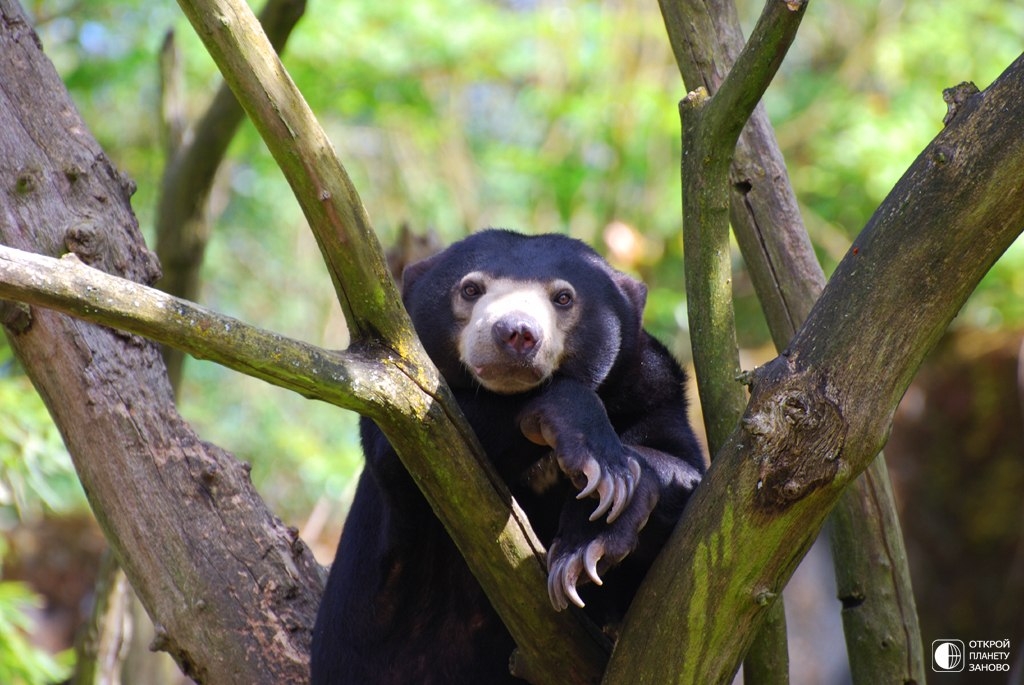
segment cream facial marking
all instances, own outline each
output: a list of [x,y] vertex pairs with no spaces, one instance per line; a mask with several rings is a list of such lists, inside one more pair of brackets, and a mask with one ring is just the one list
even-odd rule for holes
[[528,281],[492,277],[482,272],[473,272],[463,277],[451,298],[456,320],[461,326],[458,341],[460,359],[473,376],[487,389],[504,394],[515,394],[532,389],[548,378],[560,365],[565,348],[566,336],[578,318],[575,289],[566,281],[557,279],[548,282]]

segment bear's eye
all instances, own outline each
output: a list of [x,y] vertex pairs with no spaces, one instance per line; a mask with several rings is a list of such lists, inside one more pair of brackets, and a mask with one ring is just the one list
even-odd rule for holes
[[471,281],[463,284],[461,288],[461,295],[468,300],[473,300],[479,298],[483,293],[483,287],[476,283]]
[[560,307],[569,307],[573,302],[573,295],[569,290],[564,290],[558,292],[552,299],[554,304]]

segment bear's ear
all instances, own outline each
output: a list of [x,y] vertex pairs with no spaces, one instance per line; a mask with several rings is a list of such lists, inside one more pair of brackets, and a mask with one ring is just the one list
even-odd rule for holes
[[438,253],[414,263],[408,265],[403,269],[401,286],[403,299],[408,295],[414,283],[421,277],[432,269],[442,256],[443,252]]
[[645,284],[638,280],[624,273],[617,271],[613,271],[613,280],[618,288],[626,297],[629,301],[638,317],[641,319],[646,302],[647,292],[647,288]]

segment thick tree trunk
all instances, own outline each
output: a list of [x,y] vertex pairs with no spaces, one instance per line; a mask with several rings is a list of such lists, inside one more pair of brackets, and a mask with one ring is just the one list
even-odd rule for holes
[[[94,512],[133,585],[158,628],[157,647],[170,651],[187,674],[202,682],[295,683],[304,682],[311,627],[322,585],[322,571],[300,540],[268,511],[250,484],[247,467],[223,451],[201,441],[177,413],[159,351],[148,341],[41,309],[26,310],[6,304],[4,319],[10,343],[50,410],[63,435]],[[70,250],[86,263],[142,283],[152,283],[159,275],[158,263],[144,245],[129,204],[131,184],[117,172],[88,133],[16,2],[0,1],[0,242],[34,252],[57,256]]]

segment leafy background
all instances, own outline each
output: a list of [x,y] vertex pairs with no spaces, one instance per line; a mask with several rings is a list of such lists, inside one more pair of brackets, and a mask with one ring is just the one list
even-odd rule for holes
[[[646,325],[687,359],[685,299],[682,291],[677,103],[684,93],[654,1],[513,0],[485,2],[422,0],[400,3],[312,0],[286,51],[284,63],[320,118],[352,176],[385,246],[405,224],[416,232],[434,231],[445,243],[487,225],[569,233],[593,244],[618,266],[645,278],[651,289]],[[829,272],[902,172],[942,126],[942,89],[969,80],[984,88],[1021,52],[1024,9],[1015,3],[967,3],[956,0],[853,1],[812,3],[791,53],[766,99],[814,245]],[[159,134],[156,54],[166,31],[172,28],[183,51],[191,117],[199,116],[220,81],[215,68],[174,3],[164,0],[38,0],[26,3],[47,51],[93,132],[113,161],[139,184],[133,203],[150,244],[163,155]],[[233,143],[211,204],[216,227],[203,272],[202,303],[253,323],[331,348],[346,345],[345,327],[317,250],[290,191],[251,126],[245,125]],[[253,463],[253,479],[274,510],[313,538],[336,539],[361,461],[353,415],[294,396],[204,362],[188,360],[180,409],[205,437]],[[0,525],[9,532],[37,519],[83,511],[85,503],[56,430],[4,343],[0,341]],[[1015,329],[1024,325],[1024,243],[1018,241],[991,272],[953,325],[975,329]],[[734,278],[742,346],[762,353],[769,340],[739,254]],[[27,650],[0,651],[0,682],[36,682],[51,679],[56,665]],[[20,634],[17,618],[27,611],[25,587],[0,583],[0,636]],[[747,28],[761,6],[740,2]]]

